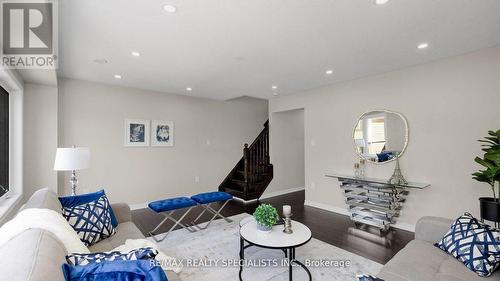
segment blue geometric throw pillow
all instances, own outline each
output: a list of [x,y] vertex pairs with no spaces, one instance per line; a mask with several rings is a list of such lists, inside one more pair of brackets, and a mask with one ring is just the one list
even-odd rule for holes
[[384,280],[371,275],[359,275],[357,276],[356,276],[358,280],[359,281],[384,281]]
[[465,264],[467,268],[475,272],[480,276],[485,277],[489,276],[497,269],[500,264],[500,231],[480,222],[470,214],[466,213],[454,222],[450,229],[440,241],[435,244],[435,246],[447,252],[460,261]]
[[80,239],[86,246],[90,246],[115,234],[115,229],[112,223],[110,208],[110,204],[105,194],[103,192],[100,197],[93,201],[77,205],[72,204],[69,206],[65,206],[64,202],[67,197],[63,198],[59,198],[63,206],[62,210],[62,214],[77,233],[79,235]]
[[[98,200],[101,196],[105,195],[104,189],[101,189],[101,190],[91,193],[75,195],[69,196],[59,197],[59,201],[60,201],[62,206],[65,207],[72,207],[86,203],[87,203]],[[115,229],[118,225],[118,222],[113,211],[110,204],[109,209],[109,210],[111,217],[112,224]]]
[[133,250],[127,253],[124,253],[117,251],[99,253],[81,254],[77,254],[75,253],[66,256],[67,263],[71,265],[80,266],[107,261],[124,260],[143,260],[154,259],[158,254],[158,250],[148,247],[146,248],[141,248]]

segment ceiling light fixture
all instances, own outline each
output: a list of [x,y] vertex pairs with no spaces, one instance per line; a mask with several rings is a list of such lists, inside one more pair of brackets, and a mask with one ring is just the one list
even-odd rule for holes
[[387,3],[389,0],[375,0],[375,4],[379,5],[383,5]]
[[192,90],[192,88],[191,87],[187,87],[186,90],[186,91],[191,92]]
[[274,85],[273,84],[272,89],[274,89],[274,90],[278,88],[278,87]]
[[333,74],[333,70],[327,70],[324,72],[328,75],[329,75]]
[[115,74],[114,77],[116,79],[122,79],[122,76],[118,74]]
[[167,4],[166,4],[164,5],[163,6],[163,10],[169,13],[174,13],[178,10],[177,9],[175,6]]
[[421,49],[425,49],[429,47],[429,43],[423,42],[425,43],[420,43],[417,47],[417,48],[423,50]]
[[132,51],[131,54],[132,56],[137,57],[141,56],[141,54],[140,53],[136,51]]

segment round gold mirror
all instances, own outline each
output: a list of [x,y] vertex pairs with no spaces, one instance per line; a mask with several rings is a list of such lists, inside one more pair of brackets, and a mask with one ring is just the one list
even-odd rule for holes
[[405,151],[408,144],[409,131],[407,119],[402,114],[387,110],[375,110],[363,114],[357,121],[354,127],[352,137],[356,152],[359,157],[373,163],[382,164],[390,162],[401,156]]

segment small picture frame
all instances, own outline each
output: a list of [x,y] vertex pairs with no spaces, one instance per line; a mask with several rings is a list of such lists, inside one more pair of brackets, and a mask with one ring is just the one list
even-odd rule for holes
[[151,120],[151,145],[153,146],[166,147],[170,147],[174,146],[174,123],[173,121]]
[[127,147],[146,147],[150,145],[150,120],[130,119],[125,119],[125,134],[124,145]]

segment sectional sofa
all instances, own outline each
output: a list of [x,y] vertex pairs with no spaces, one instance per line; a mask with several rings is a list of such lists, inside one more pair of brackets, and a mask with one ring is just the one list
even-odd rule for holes
[[[55,236],[48,232],[38,229],[31,229],[25,231],[14,238],[0,248],[0,267],[1,269],[0,280],[19,281],[65,281],[61,269],[62,264],[66,262],[65,257],[68,254],[63,245]],[[124,244],[126,239],[143,239],[144,237],[140,231],[131,220],[131,212],[129,206],[123,203],[120,203],[111,205],[119,224],[116,229],[116,234],[88,248],[92,252],[98,252],[109,251],[118,246]],[[41,189],[34,193],[24,206],[20,209],[33,208],[45,208],[61,212],[61,205],[56,194],[48,189]],[[166,272],[169,281],[181,281],[178,275],[171,271]]]
[[423,217],[417,223],[415,231],[415,239],[409,243],[400,251],[385,265],[377,276],[386,281],[489,281],[500,281],[500,270],[498,270],[492,275],[488,277],[480,277],[475,273],[467,269],[465,265],[457,260],[453,257],[433,245],[438,241],[450,230],[453,220],[437,217]]

